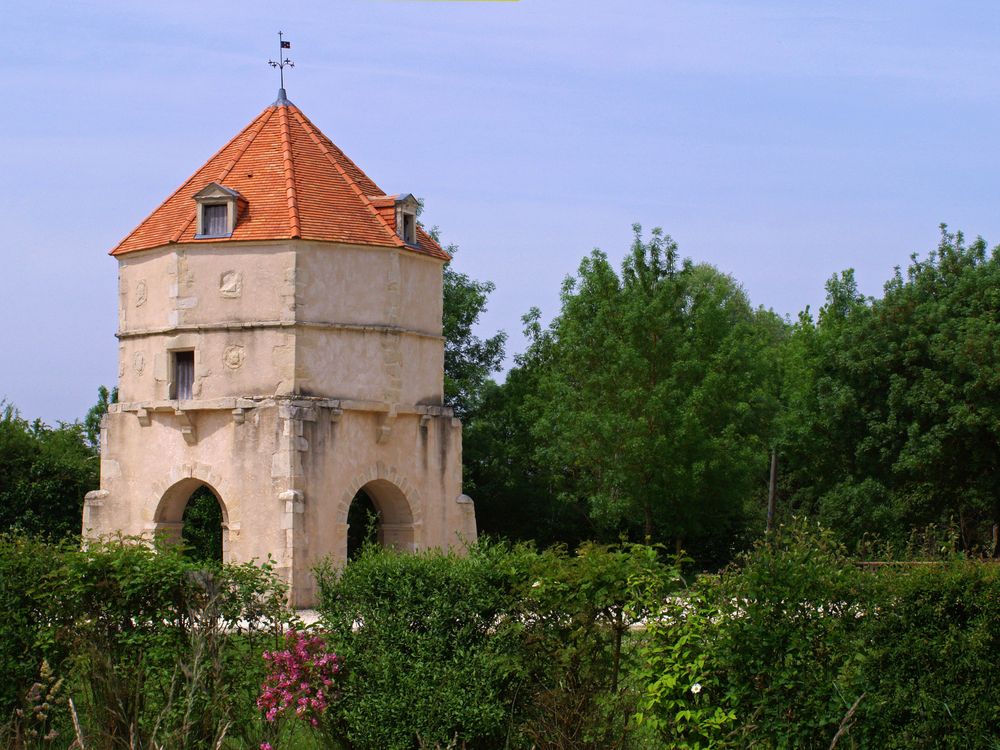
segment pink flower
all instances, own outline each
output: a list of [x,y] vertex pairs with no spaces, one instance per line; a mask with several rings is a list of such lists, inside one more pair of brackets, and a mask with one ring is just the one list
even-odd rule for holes
[[286,650],[265,652],[263,658],[269,668],[257,702],[258,708],[263,712],[266,720],[272,722],[281,716],[294,716],[307,721],[313,726],[318,726],[329,705],[328,700],[335,677],[340,671],[339,659],[334,653],[326,650],[326,645],[321,637],[315,635],[308,637],[293,630],[286,634]]
[[273,750],[273,749],[270,743],[265,741],[266,742],[262,742],[260,746],[260,750]]

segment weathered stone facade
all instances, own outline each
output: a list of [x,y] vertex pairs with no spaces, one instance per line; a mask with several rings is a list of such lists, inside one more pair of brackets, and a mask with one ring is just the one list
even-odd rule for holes
[[[443,404],[442,259],[409,248],[329,242],[294,237],[260,241],[178,242],[119,254],[119,402],[111,407],[102,427],[101,489],[87,496],[83,521],[84,535],[180,533],[183,510],[193,491],[204,484],[218,497],[223,512],[224,560],[260,560],[272,555],[292,586],[292,603],[303,608],[316,601],[311,569],[322,558],[346,562],[348,510],[356,493],[363,488],[379,511],[381,541],[405,549],[462,545],[477,536],[473,504],[461,491],[461,424]],[[193,381],[178,393],[178,353],[193,352]]]

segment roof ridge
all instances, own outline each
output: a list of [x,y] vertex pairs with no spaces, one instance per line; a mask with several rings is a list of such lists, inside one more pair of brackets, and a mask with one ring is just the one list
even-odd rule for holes
[[290,234],[292,238],[301,237],[301,230],[294,176],[294,166],[289,125],[287,112],[288,107],[284,105],[278,107],[281,128],[282,158],[286,187],[286,193]]
[[[264,110],[260,116],[236,137],[252,129],[251,135],[223,169],[219,176],[215,181],[221,185],[235,167],[237,163],[267,124],[273,114],[273,107]],[[197,205],[192,210],[190,219],[179,227],[178,231],[168,239],[170,243],[177,243],[188,229],[197,219]],[[235,139],[220,150],[216,155],[221,154]],[[188,181],[192,180],[194,175]]]
[[[157,208],[152,211],[123,238],[108,254],[113,256],[119,248],[123,245],[155,214],[168,203],[182,190],[186,187],[197,174],[202,170],[197,170],[182,183],[163,200]],[[212,155],[209,160],[204,163],[209,163],[223,152],[239,138],[245,132],[260,120],[274,105],[270,105],[258,115],[252,123],[238,133]]]
[[[298,120],[312,140],[317,144],[323,154],[345,180],[355,193],[392,238],[394,246],[399,247],[406,245],[376,208],[366,194],[331,153],[329,149],[323,141],[317,134],[319,131],[297,107],[289,105]],[[363,174],[361,169],[354,165]]]

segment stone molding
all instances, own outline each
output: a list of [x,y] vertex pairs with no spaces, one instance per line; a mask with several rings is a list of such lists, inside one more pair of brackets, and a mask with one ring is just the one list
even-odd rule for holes
[[225,331],[231,332],[235,331],[289,329],[297,328],[364,333],[390,334],[423,338],[444,342],[444,336],[395,325],[373,324],[361,324],[315,321],[287,320],[261,320],[263,321],[179,324],[170,326],[129,330],[120,330],[115,334],[118,340],[193,332],[198,333]]
[[[345,411],[376,413],[395,416],[416,415],[429,418],[440,417],[453,419],[453,409],[448,406],[416,404],[389,404],[384,402],[349,399],[330,399],[318,397],[294,397],[268,396],[264,397],[229,397],[203,400],[197,399],[180,401],[174,400],[163,400],[132,402],[121,402],[109,405],[109,413],[135,413],[141,422],[147,425],[151,414],[223,410],[243,413],[238,416],[243,416],[247,410],[258,408],[290,407],[308,410],[320,408],[331,409],[331,421],[338,421]],[[426,426],[423,418],[420,426]]]

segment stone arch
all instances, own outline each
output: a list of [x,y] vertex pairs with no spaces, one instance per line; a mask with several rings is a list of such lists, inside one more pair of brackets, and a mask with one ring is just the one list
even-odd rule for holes
[[343,538],[342,542],[346,560],[348,516],[352,502],[359,491],[364,491],[372,501],[380,516],[379,529],[379,543],[406,551],[415,551],[422,547],[422,505],[418,492],[395,468],[379,462],[366,472],[360,474],[348,485],[349,489],[342,495],[337,508],[337,528],[342,529]]
[[156,490],[159,496],[153,514],[153,520],[146,528],[154,535],[161,535],[172,541],[181,541],[184,512],[192,495],[200,488],[207,488],[214,496],[221,510],[222,550],[222,558],[224,562],[229,560],[229,544],[230,518],[229,509],[217,484],[190,474],[177,477],[172,475],[173,483],[158,483]]

